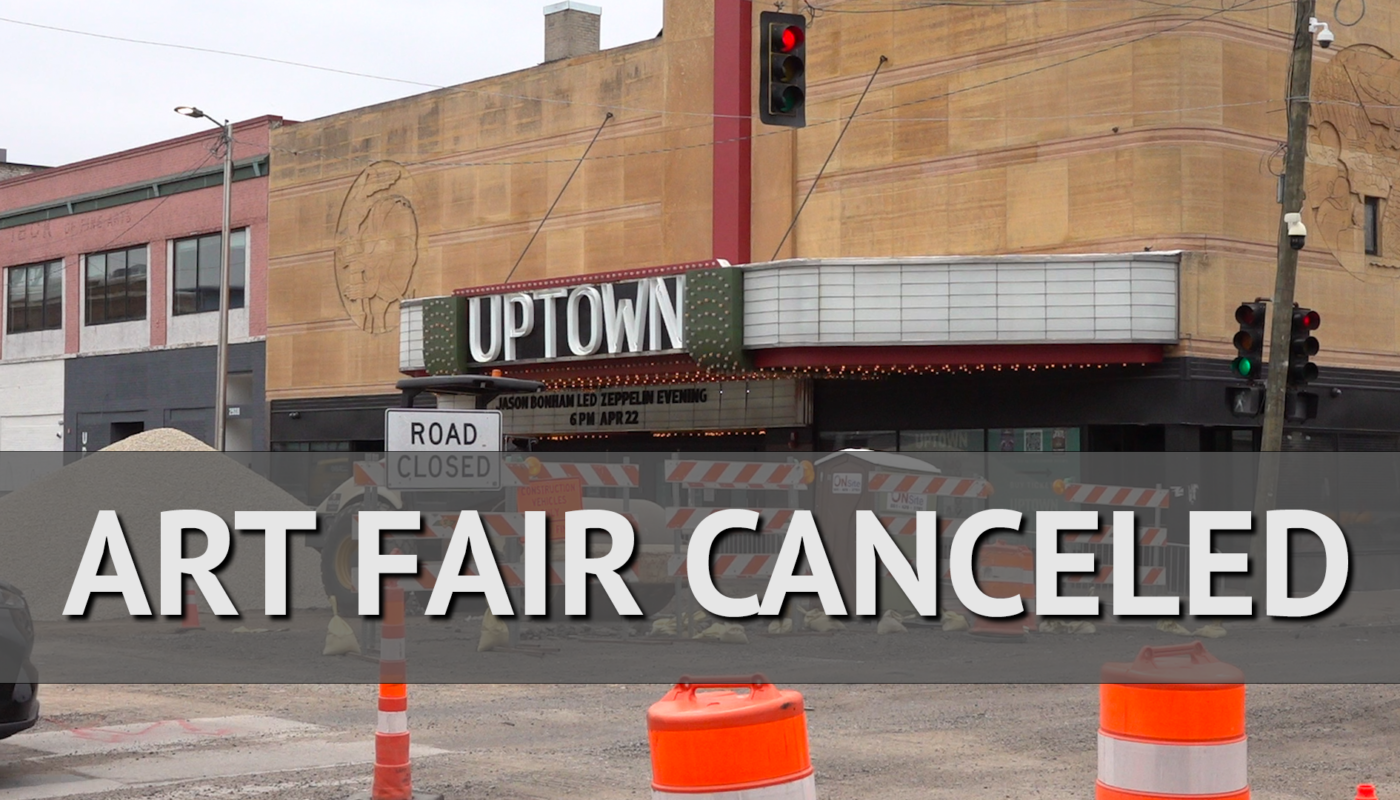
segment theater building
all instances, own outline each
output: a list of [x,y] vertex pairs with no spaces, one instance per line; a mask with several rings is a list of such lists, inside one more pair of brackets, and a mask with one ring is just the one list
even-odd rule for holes
[[[84,161],[0,180],[0,261],[3,325],[0,337],[0,450],[94,451],[143,430],[172,426],[212,443],[214,423],[218,294],[221,248],[223,164],[218,128]],[[227,450],[267,449],[265,378],[268,138],[281,119],[264,117],[235,124],[234,168],[232,185]]]
[[[268,376],[273,448],[370,450],[382,446],[383,415],[400,377],[490,370],[546,381],[545,395],[498,399],[510,434],[538,439],[540,447],[585,449],[1238,450],[1256,447],[1259,419],[1235,417],[1226,398],[1237,304],[1272,294],[1279,214],[1276,176],[1293,16],[1287,5],[1221,13],[1217,2],[1082,9],[1071,3],[986,7],[936,5],[893,13],[821,14],[807,26],[807,127],[766,127],[755,118],[758,8],[740,0],[668,0],[658,38],[601,52],[576,35],[546,47],[553,59],[531,69],[281,128],[273,133]],[[1313,119],[1297,301],[1322,313],[1318,417],[1289,429],[1288,448],[1392,449],[1400,444],[1399,207],[1388,203],[1400,176],[1400,119],[1384,98],[1400,94],[1399,49],[1385,11],[1374,8],[1315,56]],[[568,2],[547,8],[550,37],[590,20],[597,9]],[[881,69],[833,155],[837,137],[878,65]]]

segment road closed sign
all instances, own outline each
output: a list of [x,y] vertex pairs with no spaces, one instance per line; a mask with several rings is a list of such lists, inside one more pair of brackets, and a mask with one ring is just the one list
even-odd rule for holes
[[387,485],[392,489],[443,490],[498,489],[501,483],[500,451],[502,444],[501,412],[488,410],[388,409],[386,413],[385,438]]

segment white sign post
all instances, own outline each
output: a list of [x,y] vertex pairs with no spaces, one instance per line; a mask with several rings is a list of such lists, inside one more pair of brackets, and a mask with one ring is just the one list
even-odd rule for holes
[[489,410],[387,409],[386,414],[386,479],[388,488],[420,490],[468,490],[499,489],[501,485],[500,453],[503,448],[501,412]]

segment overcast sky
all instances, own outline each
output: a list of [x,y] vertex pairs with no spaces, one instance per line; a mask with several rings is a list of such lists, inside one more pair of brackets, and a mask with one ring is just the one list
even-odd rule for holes
[[[175,105],[196,105],[212,115],[240,120],[268,114],[301,121],[425,91],[422,87],[219,55],[94,38],[0,21],[0,74],[5,77],[0,116],[0,144],[12,162],[56,166],[191,133],[208,124],[174,114]],[[347,0],[0,0],[0,18],[122,37],[211,48],[446,86],[533,66],[543,60],[543,8],[554,0]],[[662,27],[662,0],[591,0],[602,9],[602,47],[608,48],[654,37]]]

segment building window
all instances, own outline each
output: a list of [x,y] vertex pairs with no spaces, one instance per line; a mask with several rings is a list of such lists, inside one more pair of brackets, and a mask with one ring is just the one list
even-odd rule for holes
[[62,328],[62,310],[63,264],[61,260],[48,263],[14,267],[8,269],[8,310],[7,333],[21,333]]
[[142,246],[87,256],[86,290],[87,326],[147,319],[147,248]]
[[[174,243],[174,291],[173,314],[178,315],[218,311],[221,250],[221,234],[215,234],[178,240]],[[247,230],[231,231],[229,273],[229,309],[244,307],[244,296]]]
[[1369,255],[1380,255],[1379,225],[1380,219],[1380,197],[1365,197],[1365,253]]

